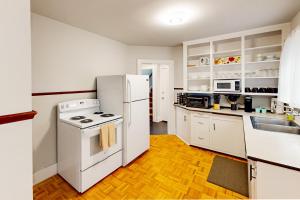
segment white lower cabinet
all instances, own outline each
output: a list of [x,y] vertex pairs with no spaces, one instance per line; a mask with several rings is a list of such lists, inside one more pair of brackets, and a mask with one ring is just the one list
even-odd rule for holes
[[300,182],[300,172],[295,170],[290,169],[261,162],[250,160],[248,160],[248,164],[249,190],[249,194],[251,199],[300,199],[300,192],[299,188]]
[[210,114],[192,113],[191,114],[191,145],[205,147],[209,147],[210,143]]
[[190,144],[190,118],[189,111],[185,109],[177,107],[176,108],[176,128],[177,136],[186,143],[189,144]]
[[242,117],[234,116],[212,114],[210,113],[189,111],[182,108],[176,107],[176,125],[177,133],[178,137],[188,144],[224,153],[243,158],[246,158],[244,133]]
[[221,152],[240,157],[244,158],[246,157],[245,146],[245,140],[244,136],[243,121],[242,117],[234,116],[219,115],[213,114],[211,120],[212,131],[211,138],[211,147],[216,150]]

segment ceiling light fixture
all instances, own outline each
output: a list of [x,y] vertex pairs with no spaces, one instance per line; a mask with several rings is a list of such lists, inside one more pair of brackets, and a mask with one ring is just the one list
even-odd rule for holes
[[160,11],[160,14],[157,15],[157,21],[161,24],[167,25],[170,26],[176,26],[184,24],[190,22],[195,19],[196,16],[194,8],[190,6],[177,5],[177,6],[168,8]]
[[169,19],[169,24],[172,25],[179,25],[184,23],[185,21],[185,14],[181,12],[182,13],[177,12],[177,13],[172,14]]

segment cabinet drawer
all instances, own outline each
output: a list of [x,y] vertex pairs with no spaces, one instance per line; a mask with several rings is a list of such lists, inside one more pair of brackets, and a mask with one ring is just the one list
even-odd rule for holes
[[110,174],[115,170],[122,166],[122,151],[119,151],[97,164],[89,168],[81,173],[81,188],[80,192],[82,193],[95,184]]
[[191,117],[191,144],[196,146],[203,147],[208,147],[210,138],[209,139],[210,125],[210,116],[208,115],[204,115],[192,114]]

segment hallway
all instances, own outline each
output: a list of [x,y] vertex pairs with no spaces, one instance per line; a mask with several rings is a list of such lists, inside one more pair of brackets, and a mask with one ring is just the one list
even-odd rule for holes
[[153,135],[163,135],[168,133],[167,122],[164,121],[160,122],[155,122],[151,121],[150,124],[150,134]]

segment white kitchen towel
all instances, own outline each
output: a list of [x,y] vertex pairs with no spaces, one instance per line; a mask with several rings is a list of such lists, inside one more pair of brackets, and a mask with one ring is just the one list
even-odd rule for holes
[[109,130],[108,125],[103,125],[100,129],[99,143],[101,148],[103,149],[101,150],[107,150],[109,147]]
[[116,142],[116,135],[115,137],[116,132],[115,130],[116,128],[114,124],[109,124],[108,127],[109,137],[109,141],[108,139],[109,146],[111,146],[115,144]]

